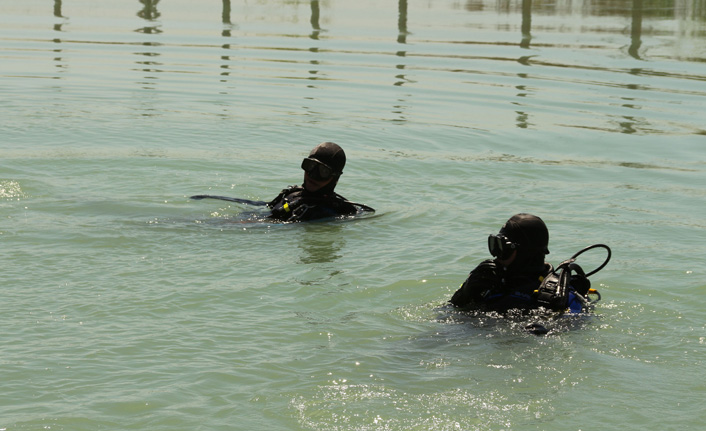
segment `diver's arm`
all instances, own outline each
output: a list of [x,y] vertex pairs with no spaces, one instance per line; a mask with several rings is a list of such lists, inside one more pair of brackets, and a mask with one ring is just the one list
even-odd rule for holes
[[469,275],[459,289],[455,292],[450,301],[455,307],[467,307],[475,303],[481,303],[488,294],[490,292],[498,288],[500,282],[497,274],[495,261],[491,260],[485,260],[478,265]]

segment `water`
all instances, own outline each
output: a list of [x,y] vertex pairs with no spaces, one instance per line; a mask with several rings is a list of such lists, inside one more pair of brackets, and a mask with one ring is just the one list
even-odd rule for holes
[[[703,366],[706,355],[704,259],[704,128],[706,6],[703,1],[521,2],[488,1],[384,2],[360,1],[142,2],[0,1],[0,198],[3,288],[1,293],[0,428],[8,430],[232,430],[500,430],[699,429],[703,422]],[[542,216],[550,228],[550,261],[555,264],[593,242],[610,244],[614,259],[591,279],[604,296],[592,317],[557,321],[548,337],[526,334],[521,321],[450,313],[443,306],[476,263],[487,256],[484,239],[513,214],[523,210]],[[268,201],[284,187],[301,181],[300,158],[324,139],[340,143],[349,159],[337,192],[378,209],[375,217],[350,221],[287,225],[245,222],[253,209],[220,201],[189,201],[188,195],[208,193]],[[597,266],[605,256],[598,251],[579,257],[585,269]]]

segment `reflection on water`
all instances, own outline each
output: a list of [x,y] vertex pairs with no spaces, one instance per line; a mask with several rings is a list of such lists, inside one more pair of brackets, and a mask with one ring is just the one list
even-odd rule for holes
[[[299,258],[300,262],[306,264],[321,264],[330,263],[340,258],[342,254],[342,250],[346,243],[345,236],[340,235],[342,224],[330,223],[325,226],[317,224],[308,225],[304,226],[303,233],[296,242],[297,246],[302,252]],[[326,234],[322,235],[321,230],[325,228]]]
[[[408,30],[407,24],[408,20],[408,7],[407,0],[399,0],[398,7],[398,32],[397,43],[404,45],[407,43],[407,36],[411,34]],[[400,57],[399,61],[395,66],[400,73],[395,75],[395,80],[394,85],[400,87],[408,83],[414,82],[409,79],[405,73],[401,73],[406,68],[405,59],[407,53],[406,49],[399,49],[396,53],[396,57]],[[397,124],[405,123],[407,119],[405,112],[407,105],[407,99],[410,94],[403,94],[395,100],[397,103],[392,106],[391,112],[395,117],[392,121]]]
[[[228,26],[232,25],[231,18],[231,4],[230,0],[223,0],[222,5],[222,23]],[[227,26],[222,34],[225,37],[230,37],[230,28]]]
[[[678,23],[677,31],[682,35],[699,37],[704,35],[703,25],[706,20],[706,0],[677,0],[649,1],[645,4],[644,0],[623,0],[619,1],[599,0],[574,1],[568,0],[523,0],[519,3],[505,1],[501,2],[485,0],[467,0],[462,8],[471,14],[494,12],[499,15],[511,15],[516,14],[521,16],[521,46],[528,47],[531,37],[532,15],[558,17],[563,19],[555,25],[543,24],[542,31],[556,31],[574,26],[582,32],[601,30],[601,21],[596,27],[580,20],[566,20],[565,17],[619,17],[631,19],[631,39],[639,38],[643,18],[672,21]],[[140,6],[136,14],[149,24],[135,30],[147,34],[162,34],[161,24],[157,21],[162,17],[158,8],[159,0],[139,0]],[[407,0],[399,0],[396,26],[398,43],[407,43],[409,10]],[[320,0],[310,0],[310,13],[309,20],[312,30],[308,37],[317,41],[322,30],[320,25],[321,5]],[[230,0],[222,0],[221,22],[230,26],[232,6]],[[53,13],[55,17],[64,18],[62,11],[62,0],[55,0]],[[412,11],[415,21],[424,22],[423,14],[427,12],[423,8]],[[334,9],[338,6],[334,3],[325,3],[326,9]],[[277,11],[276,2],[261,2],[262,6],[270,4]],[[507,24],[498,22],[498,29],[507,28]],[[55,29],[60,31],[62,23],[55,23]],[[607,27],[601,31],[616,31]],[[429,4],[428,8],[443,7]],[[455,9],[456,5],[451,3],[451,9]],[[654,31],[669,31],[655,28]]]
[[[187,0],[110,2],[53,1],[1,2],[0,121],[4,136],[0,197],[4,222],[0,230],[7,254],[7,309],[18,310],[18,332],[6,331],[6,364],[16,364],[0,404],[9,406],[10,428],[97,429],[132,418],[126,429],[173,430],[173,412],[182,411],[181,428],[229,429],[230,417],[249,417],[253,427],[292,429],[419,429],[564,428],[595,419],[594,409],[561,414],[606,396],[605,382],[622,375],[605,407],[641,412],[660,402],[676,406],[685,385],[637,387],[631,371],[654,370],[660,381],[698,371],[701,321],[697,301],[704,285],[682,263],[703,260],[706,253],[697,239],[705,224],[696,204],[704,198],[702,150],[704,127],[704,1],[453,0],[413,1],[278,0],[193,2]],[[615,268],[606,277],[608,306],[578,332],[558,326],[558,337],[525,338],[524,327],[504,322],[435,323],[432,304],[448,300],[467,264],[485,251],[468,242],[513,208],[544,211],[552,220],[558,259],[573,241],[609,238],[624,249]],[[225,206],[214,212],[188,202],[189,189],[260,199],[292,174],[291,157],[330,137],[343,143],[350,157],[342,192],[373,203],[385,217],[344,223],[270,227]],[[75,350],[87,337],[109,340],[97,349]],[[109,361],[140,371],[132,381]],[[651,421],[624,414],[618,421],[643,425]],[[127,356],[109,350],[111,342],[131,347]],[[680,429],[695,429],[695,421],[675,417]],[[683,340],[677,349],[665,349],[660,340]],[[392,420],[372,425],[371,410]],[[288,403],[296,404],[297,418],[287,422]],[[609,428],[616,418],[606,414],[597,428]],[[675,412],[700,411],[696,400]],[[70,414],[73,405],[86,405],[81,417]],[[56,352],[54,339],[69,347]],[[42,412],[32,413],[41,397]]]
[[521,30],[522,38],[520,43],[520,47],[525,48],[529,48],[531,39],[531,20],[532,4],[532,0],[522,0],[522,19]]
[[[231,0],[223,0],[222,5],[222,10],[221,19],[223,26],[221,34],[222,37],[228,38],[232,37],[232,30],[234,26],[231,20]],[[233,47],[230,43],[225,43],[221,45],[222,49],[226,50],[226,53],[220,57],[221,61],[220,67],[222,70],[220,73],[221,78],[220,82],[223,83],[227,82],[227,78],[230,74],[230,65],[231,59],[227,52]],[[228,93],[222,92],[220,94],[226,94]]]
[[[66,18],[62,14],[62,0],[55,0],[53,13],[54,17],[63,19],[62,21],[54,24],[53,30],[57,32],[62,32],[62,28],[65,22],[66,22]],[[52,59],[55,63],[55,67],[58,69],[58,73],[63,73],[67,66],[62,56],[62,52],[63,52],[61,48],[56,48],[52,51],[57,55]],[[53,39],[53,43],[57,44],[61,44],[61,38],[57,37]],[[60,75],[55,77],[56,79],[60,79]]]
[[[159,72],[163,72],[162,68],[163,64],[153,59],[162,55],[154,48],[161,47],[160,43],[152,41],[146,41],[141,44],[147,48],[143,51],[133,53],[140,57],[147,57],[147,59],[141,59],[137,60],[138,70],[146,73],[138,83],[143,90],[155,90]],[[158,0],[138,0],[144,6],[137,12],[137,16],[144,20],[146,25],[135,30],[136,33],[151,34],[159,34],[163,32],[160,28],[161,24],[157,21],[161,15],[157,8]],[[142,115],[149,116],[153,114],[146,112]]]
[[631,29],[631,43],[628,51],[631,56],[639,60],[640,59],[639,50],[641,44],[642,20],[642,0],[633,0],[633,9]]
[[[131,64],[132,97],[139,97],[140,116],[164,115],[170,111],[149,93],[180,95],[187,93],[224,97],[196,107],[221,118],[244,114],[233,107],[233,100],[242,100],[248,112],[254,108],[287,116],[300,110],[309,122],[319,121],[322,112],[347,111],[346,117],[374,118],[398,125],[415,123],[440,124],[483,130],[489,128],[485,118],[474,124],[460,114],[470,106],[483,106],[489,121],[522,129],[568,127],[625,133],[703,132],[690,115],[678,111],[670,121],[661,113],[675,108],[690,112],[704,92],[688,81],[703,82],[706,78],[696,67],[704,62],[706,25],[705,0],[650,1],[645,0],[577,1],[524,0],[520,2],[477,0],[420,5],[399,0],[395,6],[375,4],[374,14],[364,5],[314,0],[281,4],[275,0],[246,4],[224,0],[216,8],[190,8],[156,0],[138,0],[129,16],[140,20],[138,26],[117,19],[118,26],[87,33],[85,21],[80,21],[87,8],[77,8],[71,21],[64,14],[62,0],[54,0],[53,78],[67,82],[69,65],[77,72],[100,74],[101,86],[113,94],[121,93],[125,63]],[[44,71],[13,62],[22,77],[43,76]],[[93,57],[111,52],[110,62],[96,64]],[[126,46],[132,52],[129,62],[123,54]],[[165,16],[170,23],[168,34],[164,33]],[[72,46],[72,56],[65,56],[67,46]],[[452,115],[438,116],[441,108]],[[145,93],[140,96],[132,91],[136,88]]]
[[157,5],[159,2],[159,0],[138,0],[143,4],[143,8],[136,15],[151,24],[138,29],[135,31],[147,34],[162,33],[160,26],[156,21],[161,15],[157,9]]
[[312,28],[312,32],[310,36],[311,39],[318,40],[321,29],[319,22],[320,14],[319,0],[311,0],[310,4],[311,8],[311,16],[310,21]]
[[[543,15],[552,15],[565,16],[578,15],[583,17],[596,16],[615,16],[630,17],[637,1],[641,4],[644,0],[586,0],[582,1],[566,0],[534,0],[533,10]],[[647,0],[644,13],[647,17],[669,19],[679,17],[702,20],[706,19],[704,15],[706,4],[703,0]],[[507,1],[496,2],[484,0],[468,0],[465,5],[465,9],[470,11],[496,10],[502,13],[511,13],[518,7],[516,3]],[[520,6],[523,10],[526,6],[524,0]],[[638,7],[642,9],[642,4]]]
[[[319,23],[320,17],[320,9],[318,0],[312,0],[310,3],[311,13],[310,22],[312,29],[312,31],[309,37],[313,40],[318,41],[321,28]],[[312,59],[308,61],[312,66],[316,66],[315,68],[308,71],[309,75],[306,79],[313,81],[317,81],[319,70],[318,71],[319,61],[315,59]],[[316,54],[320,51],[317,46],[313,46],[308,49],[312,53]],[[308,84],[307,88],[315,88],[312,84]]]
[[399,0],[398,9],[399,9],[398,16],[398,34],[397,43],[405,44],[408,33],[407,28],[407,9],[408,9],[406,0]]
[[[54,5],[54,16],[60,18],[64,18],[62,14],[62,1],[60,0],[55,0]],[[61,26],[62,28],[63,23],[55,23],[54,28],[55,31],[61,31]]]

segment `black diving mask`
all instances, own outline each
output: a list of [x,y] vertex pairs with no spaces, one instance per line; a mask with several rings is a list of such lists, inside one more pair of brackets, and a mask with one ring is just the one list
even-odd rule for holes
[[488,245],[489,251],[491,255],[502,260],[508,259],[517,248],[518,244],[512,242],[503,235],[497,235],[491,234],[488,238]]
[[318,160],[311,158],[304,158],[302,162],[301,167],[312,179],[319,181],[325,181],[337,175],[338,174],[334,169]]

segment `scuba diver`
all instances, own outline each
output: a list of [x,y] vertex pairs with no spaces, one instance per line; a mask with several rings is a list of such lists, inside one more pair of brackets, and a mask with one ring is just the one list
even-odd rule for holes
[[[466,280],[450,299],[450,303],[460,309],[505,312],[512,309],[530,310],[542,307],[553,311],[577,313],[588,311],[591,300],[588,295],[598,296],[593,302],[600,300],[600,294],[595,290],[590,288],[590,282],[587,277],[602,269],[608,262],[611,253],[609,248],[602,244],[593,245],[578,252],[555,268],[549,263],[545,262],[545,257],[549,252],[548,248],[549,236],[547,227],[541,218],[531,214],[521,213],[513,216],[503,225],[498,234],[491,234],[488,238],[489,253],[495,258],[485,260],[472,270]],[[602,265],[595,270],[587,274],[573,261],[582,253],[597,246],[608,250],[608,257]]]
[[315,147],[307,157],[303,159],[301,166],[304,171],[304,180],[302,186],[290,186],[282,190],[280,194],[266,205],[272,210],[269,218],[289,222],[306,221],[330,217],[354,215],[360,211],[367,212],[375,212],[373,208],[349,201],[334,191],[346,162],[346,157],[342,147],[332,142],[324,142]]

